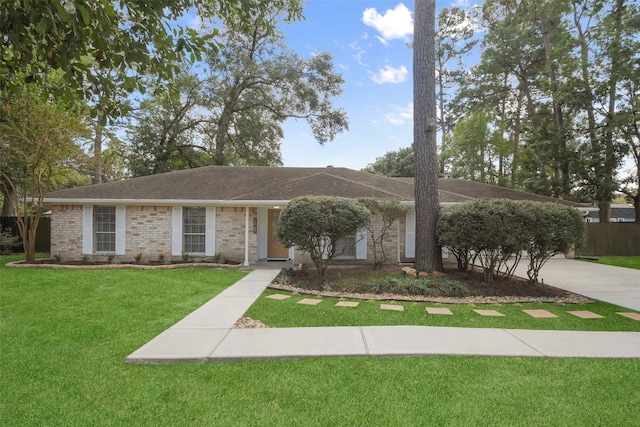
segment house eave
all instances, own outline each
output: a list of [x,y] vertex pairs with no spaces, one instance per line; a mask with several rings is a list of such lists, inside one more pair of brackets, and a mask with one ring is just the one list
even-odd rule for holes
[[251,206],[269,206],[286,205],[290,200],[214,200],[192,199],[105,199],[83,198],[45,198],[43,202],[54,205],[102,205],[147,206],[187,206],[191,205],[202,206],[234,206],[238,207]]

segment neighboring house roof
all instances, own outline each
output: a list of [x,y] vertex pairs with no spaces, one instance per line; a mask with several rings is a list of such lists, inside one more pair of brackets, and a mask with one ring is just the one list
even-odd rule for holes
[[[627,219],[631,222],[635,220],[635,207],[631,204],[612,204],[610,211],[610,218],[615,219],[622,218]],[[595,219],[599,218],[599,213],[597,210],[589,213],[589,217]]]
[[[343,168],[242,167],[220,166],[209,166],[141,177],[95,185],[72,188],[47,194],[46,201],[52,203],[79,203],[84,200],[99,201],[121,200],[126,201],[222,201],[239,203],[253,201],[287,201],[302,195],[318,195],[352,197],[382,197],[405,201],[414,201],[414,180],[410,178],[391,178]],[[439,199],[441,203],[459,203],[478,198],[505,198],[517,200],[532,200],[557,202],[576,207],[588,206],[547,197],[471,181],[456,179],[439,179]]]

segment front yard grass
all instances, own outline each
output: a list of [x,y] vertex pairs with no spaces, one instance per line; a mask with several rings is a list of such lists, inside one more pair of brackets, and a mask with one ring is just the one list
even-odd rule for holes
[[636,269],[640,269],[640,256],[598,256],[596,260],[583,259],[584,261],[615,266]]
[[425,425],[467,426],[472,425],[524,426],[535,425],[635,425],[640,404],[640,361],[632,360],[462,357],[342,358],[164,365],[126,365],[123,358],[244,275],[234,270],[187,269],[152,271],[124,270],[75,271],[42,269],[6,269],[3,263],[17,258],[0,257],[0,426],[139,426],[160,425],[183,426],[221,425],[228,426]]

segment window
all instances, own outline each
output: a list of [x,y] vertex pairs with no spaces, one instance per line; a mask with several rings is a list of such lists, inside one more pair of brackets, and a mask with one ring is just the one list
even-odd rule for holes
[[356,235],[355,233],[352,235],[345,236],[339,239],[336,243],[336,253],[335,251],[337,257],[352,258],[356,258]]
[[111,206],[94,206],[93,211],[94,248],[95,253],[116,253],[116,208]]
[[206,243],[206,208],[202,207],[185,207],[183,210],[183,249],[185,253],[203,254],[205,253]]

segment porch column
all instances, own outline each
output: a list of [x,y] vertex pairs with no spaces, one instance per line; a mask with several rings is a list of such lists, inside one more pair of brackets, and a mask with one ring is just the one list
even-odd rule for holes
[[247,267],[249,266],[249,207],[245,207],[245,245],[244,250],[245,248],[244,261],[244,266]]

